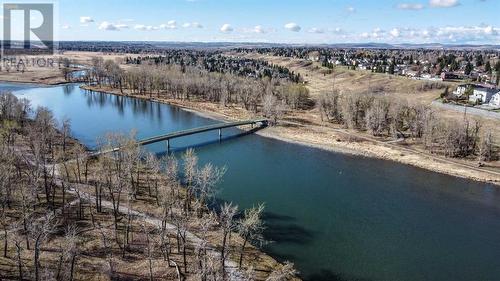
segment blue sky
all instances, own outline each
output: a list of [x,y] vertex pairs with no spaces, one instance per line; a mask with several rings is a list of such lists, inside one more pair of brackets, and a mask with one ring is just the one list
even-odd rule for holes
[[379,1],[357,0],[282,0],[141,0],[58,0],[59,15],[58,30],[60,40],[108,40],[199,41],[219,41],[301,43],[383,42],[391,43],[483,43],[500,44],[500,0],[393,0]]

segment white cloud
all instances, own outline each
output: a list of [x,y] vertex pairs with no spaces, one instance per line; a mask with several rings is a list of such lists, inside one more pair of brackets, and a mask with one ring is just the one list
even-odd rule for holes
[[334,33],[343,33],[344,31],[339,27],[337,27],[332,30]]
[[230,24],[224,24],[220,29],[221,32],[225,33],[229,33],[233,31],[234,30]]
[[493,42],[500,42],[500,27],[497,27],[489,25],[480,25],[478,26],[455,26],[431,27],[419,29],[406,27],[400,28],[395,28],[385,31],[379,28],[375,28],[370,32],[364,32],[357,35],[347,35],[353,41],[362,41],[373,40],[381,42],[395,42],[418,43],[460,43],[481,44],[485,44]]
[[113,31],[119,31],[120,29],[115,24],[105,21],[99,25],[98,29],[102,30]]
[[324,33],[324,30],[320,28],[312,27],[314,28],[309,29],[308,32],[311,33],[315,33],[320,34]]
[[398,9],[407,10],[422,10],[424,7],[424,5],[419,3],[402,3],[397,6]]
[[295,32],[299,32],[301,29],[301,28],[298,24],[291,22],[292,23],[288,23],[284,26],[287,30]]
[[171,20],[166,23],[168,24],[162,24],[161,23],[160,28],[165,29],[176,29],[177,27],[177,22],[175,20]]
[[458,6],[460,4],[458,0],[430,0],[428,4],[432,7],[439,7],[443,8],[452,7]]
[[399,29],[397,28],[392,29],[390,32],[389,32],[392,37],[399,37],[401,33]]
[[81,16],[80,19],[80,23],[85,24],[87,24],[93,22],[95,21],[90,17],[88,16]]
[[126,24],[116,24],[115,26],[119,29],[127,29],[130,27]]
[[145,25],[139,24],[134,26],[134,29],[142,31],[150,31],[157,30],[160,28],[153,26],[149,25]]
[[490,35],[495,34],[495,35],[497,34],[493,27],[492,26],[488,26],[484,28],[484,33]]
[[266,30],[260,25],[258,25],[254,27],[253,32],[263,34],[261,33],[266,33]]
[[182,27],[187,28],[203,28],[203,25],[199,24],[201,23],[195,22],[187,22],[183,24]]
[[193,28],[203,28],[203,25],[197,22],[192,22],[191,25]]
[[350,13],[355,13],[356,11],[356,9],[354,7],[350,6],[348,8],[347,6],[347,11]]

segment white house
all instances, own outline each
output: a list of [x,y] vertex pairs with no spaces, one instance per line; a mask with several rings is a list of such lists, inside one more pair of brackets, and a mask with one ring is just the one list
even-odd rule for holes
[[455,95],[460,98],[463,94],[464,95],[469,88],[475,86],[471,84],[461,84],[461,86],[460,84],[454,92],[453,91],[454,95]]
[[474,85],[474,89],[472,95],[469,96],[469,101],[476,103],[484,104],[485,103],[489,103],[493,95],[497,93],[498,91],[499,90],[491,86],[483,85]]
[[498,92],[492,96],[490,100],[489,105],[493,107],[500,107],[500,91]]

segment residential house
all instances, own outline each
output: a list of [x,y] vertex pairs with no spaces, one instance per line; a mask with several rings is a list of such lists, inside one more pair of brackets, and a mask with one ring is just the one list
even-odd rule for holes
[[452,72],[442,72],[441,74],[441,78],[443,81],[448,80],[453,80],[460,79],[460,75],[457,74]]
[[456,96],[460,98],[461,97],[465,94],[466,94],[467,90],[475,85],[471,84],[462,84],[457,87],[457,89],[452,93]]
[[492,96],[490,100],[489,105],[493,107],[500,107],[500,91],[498,92]]
[[469,101],[476,103],[481,104],[489,103],[494,94],[495,94],[500,91],[494,87],[494,86],[483,84],[481,85],[474,85],[474,89],[472,95],[469,96]]

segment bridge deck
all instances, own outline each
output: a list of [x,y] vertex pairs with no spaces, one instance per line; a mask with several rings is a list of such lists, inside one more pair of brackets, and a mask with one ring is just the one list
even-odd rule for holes
[[[265,127],[269,121],[266,119],[255,119],[251,120],[233,122],[223,123],[217,124],[196,128],[184,130],[148,138],[137,141],[137,145],[146,145],[162,141],[168,141],[168,140],[181,137],[195,134],[209,131],[227,128],[262,123]],[[92,156],[96,156],[100,154],[114,152],[120,150],[120,147],[115,148],[104,151],[93,153]]]
[[149,138],[138,141],[138,144],[145,145],[167,140],[199,133],[215,130],[246,125],[254,124],[258,123],[262,123],[266,124],[268,119],[257,119],[255,120],[250,120],[233,122],[225,123],[210,125],[202,127],[190,129],[185,130],[162,135]]

